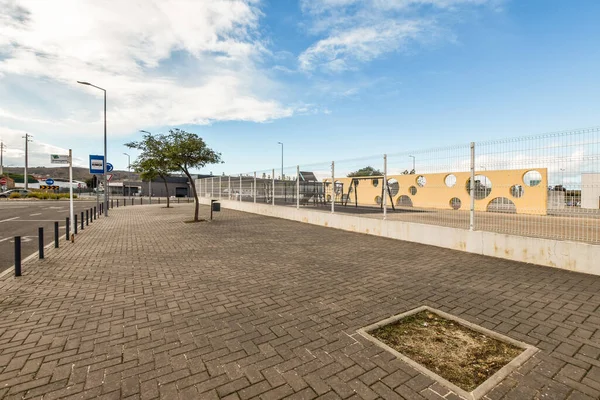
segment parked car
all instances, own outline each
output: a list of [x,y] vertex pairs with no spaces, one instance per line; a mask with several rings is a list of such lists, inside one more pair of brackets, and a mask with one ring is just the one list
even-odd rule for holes
[[23,189],[12,189],[4,192],[0,193],[0,198],[8,198],[13,193],[19,193],[22,197],[26,197],[30,192],[29,190]]

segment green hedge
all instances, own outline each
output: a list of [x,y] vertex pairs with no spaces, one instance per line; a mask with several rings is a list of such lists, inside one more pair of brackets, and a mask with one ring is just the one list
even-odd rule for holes
[[[29,198],[48,199],[54,200],[64,198],[69,198],[69,194],[67,193],[57,194],[53,193],[41,192],[30,192],[28,195]],[[75,193],[73,196],[74,199],[78,197]],[[18,196],[18,193],[14,193],[12,194],[11,195],[11,199],[13,194],[17,194]]]

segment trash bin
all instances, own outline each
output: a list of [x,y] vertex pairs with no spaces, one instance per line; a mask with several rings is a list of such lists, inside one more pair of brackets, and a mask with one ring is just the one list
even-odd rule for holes
[[216,212],[220,212],[220,203],[215,201],[213,201],[212,204],[212,211]]

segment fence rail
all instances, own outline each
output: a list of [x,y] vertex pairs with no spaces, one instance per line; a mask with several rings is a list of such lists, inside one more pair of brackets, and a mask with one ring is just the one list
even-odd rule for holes
[[325,212],[350,213],[368,217],[520,235],[600,244],[600,127],[473,143],[449,147],[365,157],[243,173],[235,176],[218,176],[196,180],[197,192],[203,197],[294,207],[308,207]]

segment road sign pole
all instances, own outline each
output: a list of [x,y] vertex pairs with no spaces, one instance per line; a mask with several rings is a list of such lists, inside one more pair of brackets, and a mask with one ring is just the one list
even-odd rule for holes
[[69,149],[69,195],[70,199],[69,210],[71,227],[70,231],[75,233],[75,227],[73,226],[74,220],[74,216],[73,193],[73,189],[72,182],[73,184],[72,162],[72,151],[73,150]]

